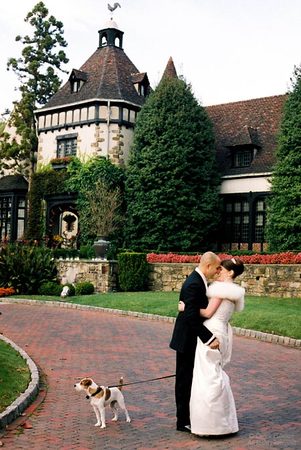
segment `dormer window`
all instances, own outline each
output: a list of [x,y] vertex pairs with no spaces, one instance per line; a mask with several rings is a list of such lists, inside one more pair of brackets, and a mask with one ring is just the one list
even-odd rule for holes
[[149,91],[149,81],[146,73],[135,73],[137,74],[132,74],[132,81],[137,92],[140,96],[145,97],[148,95]]
[[249,167],[251,164],[254,157],[254,149],[252,148],[238,148],[233,151],[233,155],[232,166],[235,167]]
[[72,93],[76,93],[79,92],[87,80],[87,74],[84,72],[74,69],[73,69],[69,78],[69,79],[71,90]]
[[73,80],[75,81],[71,82],[71,89],[72,93],[80,92],[79,91],[80,89],[83,84],[84,83],[80,80]]
[[256,152],[260,150],[261,146],[258,135],[257,129],[253,128],[249,126],[244,126],[234,134],[230,136],[225,139],[224,144],[230,151],[229,155],[231,158],[231,166],[234,168],[243,168],[251,166],[252,162],[256,156]]

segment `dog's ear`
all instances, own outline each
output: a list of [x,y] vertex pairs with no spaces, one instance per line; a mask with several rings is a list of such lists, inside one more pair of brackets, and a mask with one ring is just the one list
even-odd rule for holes
[[90,385],[91,387],[92,381],[90,378],[85,378],[81,380],[80,384],[84,386],[84,388],[86,388],[87,389]]

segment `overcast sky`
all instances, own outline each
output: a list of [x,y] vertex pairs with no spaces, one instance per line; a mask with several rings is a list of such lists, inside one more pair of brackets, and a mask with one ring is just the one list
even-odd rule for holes
[[[172,56],[178,73],[191,83],[195,96],[204,106],[235,101],[281,94],[285,93],[290,85],[290,80],[295,65],[301,65],[301,0],[118,0],[122,8],[117,8],[113,15],[114,19],[124,34],[123,47],[126,54],[141,72],[147,72],[152,86],[155,87],[161,77],[168,60]],[[67,70],[78,69],[88,59],[98,46],[98,30],[104,27],[110,16],[107,6],[108,0],[43,0],[49,12],[64,23],[64,36],[68,44],[66,51],[69,61]],[[23,44],[15,42],[16,35],[31,34],[32,27],[24,22],[24,18],[38,2],[37,0],[2,0],[0,6],[0,115],[19,96],[14,89],[19,84],[14,73],[6,70],[6,64],[9,57],[20,57]],[[108,1],[112,6],[115,1]]]

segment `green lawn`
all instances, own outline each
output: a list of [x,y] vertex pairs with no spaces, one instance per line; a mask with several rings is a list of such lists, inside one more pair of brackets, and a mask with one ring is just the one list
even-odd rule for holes
[[1,412],[14,401],[19,394],[25,391],[30,381],[30,372],[25,360],[8,344],[1,339],[0,340],[0,412]]
[[[233,326],[245,328],[301,339],[301,298],[295,298],[289,299],[265,297],[255,297],[247,296],[246,298],[244,311],[240,313],[235,313],[231,322]],[[175,317],[177,313],[178,292],[117,292],[116,293],[96,294],[87,296],[69,297],[66,301],[72,303],[105,307],[109,308],[157,314],[166,316]],[[32,296],[18,296],[24,298],[29,298],[43,300],[51,300],[60,301],[60,297]]]

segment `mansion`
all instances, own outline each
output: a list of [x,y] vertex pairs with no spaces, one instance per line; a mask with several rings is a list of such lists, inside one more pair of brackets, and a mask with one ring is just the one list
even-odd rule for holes
[[[141,73],[123,51],[123,33],[112,19],[98,33],[98,42],[97,49],[79,69],[73,69],[67,81],[44,107],[36,111],[39,141],[37,160],[38,164],[52,164],[54,170],[60,170],[69,157],[76,156],[84,160],[90,157],[106,157],[118,166],[126,166],[132,142],[136,118],[151,89],[146,71]],[[276,96],[205,107],[213,124],[216,142],[216,155],[221,175],[220,193],[223,204],[223,229],[218,246],[220,250],[247,249],[261,252],[265,247],[264,231],[266,216],[266,200],[270,190],[270,179],[275,161],[276,138],[280,125],[283,107],[287,95]],[[19,175],[6,175],[0,179],[0,239],[7,237],[11,240],[22,239],[26,224],[26,207],[28,187],[28,180]],[[68,231],[63,220],[64,216],[72,214],[76,223],[72,233],[78,233],[78,219],[76,209],[76,195],[68,193],[46,197],[46,219],[52,218],[52,234],[61,234]],[[170,58],[165,69],[163,76],[177,76],[172,58]]]

